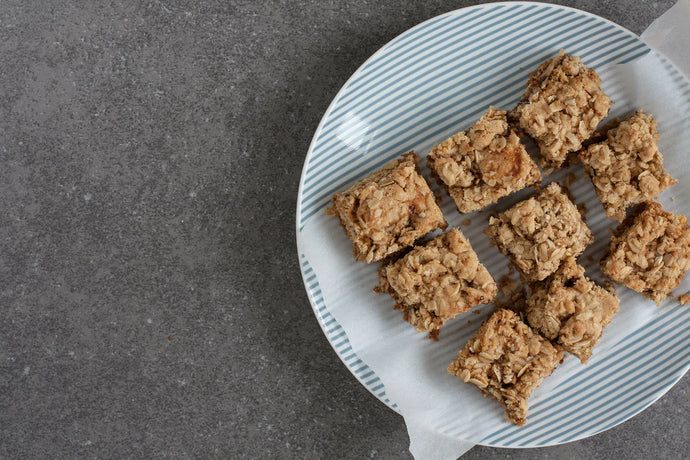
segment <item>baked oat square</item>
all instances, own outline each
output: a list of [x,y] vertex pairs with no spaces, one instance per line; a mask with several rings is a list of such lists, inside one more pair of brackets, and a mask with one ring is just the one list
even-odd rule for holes
[[447,224],[433,194],[424,178],[420,174],[417,167],[418,157],[413,151],[388,163],[381,169],[356,182],[343,192],[337,193],[332,197],[332,209],[325,210],[330,214],[337,216],[347,235],[354,245],[353,252],[357,260],[371,263],[385,258],[413,245],[415,241],[437,228],[445,229]]
[[564,261],[557,272],[544,280],[531,286],[531,294],[527,302],[527,321],[529,325],[546,338],[557,343],[570,353],[577,356],[583,364],[591,357],[593,348],[601,337],[603,330],[610,322],[619,309],[619,300],[613,287],[603,288],[585,276],[585,270],[572,258]]
[[516,120],[520,128],[533,138],[539,146],[541,156],[540,163],[545,168],[560,168],[571,153],[580,150],[583,141],[591,136],[599,123],[609,112],[611,101],[601,90],[601,80],[595,71],[585,66],[579,57],[568,55],[561,50],[558,55],[542,63],[530,77],[522,99],[511,113],[511,117]]
[[435,338],[440,327],[447,321],[479,304],[485,304],[491,302],[497,294],[497,285],[488,271],[479,261],[469,242],[459,229],[455,228],[414,249],[393,263],[383,265],[379,271],[380,287],[376,290],[388,292],[396,302],[396,308],[403,311],[405,320],[411,323],[418,332],[430,332],[430,337]]
[[448,366],[448,372],[468,383],[475,384],[484,394],[494,398],[506,408],[507,420],[520,426],[525,425],[528,412],[528,398],[547,376],[551,375],[564,356],[563,348],[553,344],[535,332],[521,320],[516,313],[505,309],[497,309],[460,351],[457,358]]
[[656,144],[659,138],[656,121],[649,115],[645,114],[639,109],[635,114],[623,121],[617,127],[607,131],[607,139],[603,142],[591,145],[579,154],[580,159],[595,188],[597,194],[605,209],[607,216],[619,221],[624,220],[629,207],[651,199],[676,182],[663,168],[663,157]]
[[465,132],[461,132],[434,147],[427,157],[427,164],[434,174],[440,179],[448,193],[452,197],[461,213],[466,213],[481,209],[512,193],[539,182],[541,178],[541,174],[537,166],[528,154],[515,131],[508,125],[507,112],[490,107],[480,120]]
[[527,282],[540,281],[555,272],[564,259],[579,255],[593,240],[593,236],[575,205],[557,183],[552,183],[532,197],[519,203],[495,217],[490,218],[488,227],[485,231],[503,254],[507,256],[520,271]]
[[602,271],[618,283],[623,284],[632,289],[655,301],[657,305],[677,287],[690,266],[690,230],[686,216],[665,211],[658,202],[646,202],[639,206],[632,215],[625,219],[613,233],[607,253],[601,262]]

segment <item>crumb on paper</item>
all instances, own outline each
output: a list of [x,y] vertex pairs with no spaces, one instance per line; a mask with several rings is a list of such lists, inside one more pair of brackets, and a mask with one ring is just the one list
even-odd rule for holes
[[577,176],[573,173],[570,173],[566,178],[564,181],[564,185],[567,187],[569,187],[578,180]]
[[462,225],[463,225],[467,226],[471,224],[471,220],[470,219],[466,219],[462,221]]
[[510,296],[500,296],[495,301],[495,309],[507,309],[516,312],[522,317],[524,317],[526,307],[527,293],[524,285],[520,285]]
[[679,301],[681,305],[686,305],[690,303],[690,294],[685,294],[678,296],[678,301]]
[[467,320],[467,324],[471,324],[471,320]]
[[477,309],[473,310],[473,313],[478,315],[479,313],[480,315],[481,311],[482,310]]
[[428,339],[430,339],[434,341],[438,341],[439,339],[439,334],[440,330],[439,329],[435,329],[435,330],[430,331],[428,335]]
[[528,324],[544,337],[562,346],[565,350],[579,358],[584,365],[591,356],[593,349],[601,337],[605,327],[609,324],[619,309],[619,300],[614,289],[609,290],[586,277],[584,267],[578,264],[574,258],[569,258],[563,262],[558,271],[545,280],[530,286],[530,297],[527,301],[526,312]]
[[518,281],[514,280],[507,275],[505,275],[500,278],[498,285],[499,289],[499,294],[495,302],[495,309],[499,309],[502,308],[511,310],[517,313],[523,318],[526,306],[527,294],[525,286]]
[[434,195],[434,199],[437,205],[441,205],[442,201],[442,197],[440,191],[432,191],[433,195]]
[[589,262],[593,262],[594,260],[594,258],[590,255],[591,256],[587,256],[587,261]]
[[508,275],[510,275],[514,274],[515,270],[514,266],[510,261],[507,263],[508,271]]
[[671,199],[670,197],[671,201],[675,201],[675,197],[671,197]]
[[498,285],[501,293],[507,297],[512,295],[515,292],[519,285],[519,283],[508,276],[504,275],[499,281]]

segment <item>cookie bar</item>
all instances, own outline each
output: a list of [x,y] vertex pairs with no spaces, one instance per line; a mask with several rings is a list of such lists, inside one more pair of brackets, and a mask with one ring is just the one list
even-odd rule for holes
[[511,114],[521,129],[533,138],[539,146],[541,156],[540,163],[544,168],[558,168],[567,160],[570,153],[580,150],[583,141],[591,136],[599,123],[609,112],[611,101],[601,90],[601,80],[594,70],[586,67],[578,57],[565,54],[562,49],[559,54],[541,64],[529,78],[525,94]]
[[531,295],[527,301],[527,323],[543,336],[561,345],[565,350],[579,358],[585,364],[592,354],[592,350],[600,338],[604,329],[610,322],[619,309],[619,300],[613,288],[606,289],[598,285],[585,276],[585,270],[573,258],[565,260],[557,272],[544,280],[531,286]]
[[520,320],[517,314],[509,310],[499,309],[485,322],[470,340],[460,351],[457,358],[448,366],[448,372],[468,383],[475,384],[484,394],[494,398],[506,408],[507,420],[520,426],[525,424],[528,411],[528,398],[542,382],[544,378],[550,375],[562,360],[564,355],[563,349],[543,338]]
[[527,153],[517,134],[510,127],[507,120],[507,112],[490,107],[481,119],[465,132],[461,132],[434,147],[427,157],[428,166],[444,185],[448,193],[452,197],[461,213],[466,213],[481,209],[508,195],[540,181],[541,174],[537,166]]
[[607,253],[601,262],[602,271],[618,283],[623,284],[632,289],[655,301],[657,305],[677,287],[690,266],[690,230],[686,216],[665,211],[658,202],[646,202],[638,207],[634,214],[624,220],[614,232]]
[[490,218],[488,227],[485,231],[503,254],[507,256],[520,271],[527,282],[540,281],[556,271],[564,259],[579,255],[593,240],[593,236],[575,205],[557,183],[552,183],[532,197],[519,203],[495,217]]
[[327,208],[327,212],[338,217],[342,226],[354,246],[353,252],[357,260],[371,263],[385,258],[413,245],[415,241],[437,228],[445,229],[447,224],[428,185],[419,172],[417,166],[419,159],[415,153],[411,152],[388,163],[384,167],[352,185],[345,192],[336,193],[332,198],[332,209]]
[[635,114],[623,121],[615,128],[608,131],[606,140],[590,146],[579,155],[581,161],[594,186],[597,194],[605,209],[607,216],[619,221],[625,220],[627,208],[651,199],[676,182],[663,168],[663,157],[656,144],[659,138],[656,121],[649,115],[645,114],[639,109]]
[[403,311],[405,320],[411,323],[418,332],[430,332],[434,338],[440,327],[447,321],[477,305],[491,302],[497,294],[497,285],[487,269],[480,263],[476,254],[460,230],[455,228],[414,249],[393,263],[382,266],[379,271],[380,285],[379,292],[387,291],[396,302],[396,308]]

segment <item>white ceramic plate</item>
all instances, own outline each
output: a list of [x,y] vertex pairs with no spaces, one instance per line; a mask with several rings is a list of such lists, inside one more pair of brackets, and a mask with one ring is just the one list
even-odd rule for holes
[[[630,102],[639,88],[624,87],[613,77],[616,64],[633,61],[649,53],[649,48],[635,34],[603,18],[562,6],[522,2],[480,5],[444,14],[418,25],[391,41],[362,65],[339,92],[321,121],[306,157],[299,190],[297,213],[298,250],[304,283],[316,316],[332,346],[349,369],[372,393],[395,410],[399,407],[388,396],[383,382],[353,348],[347,334],[324,299],[321,286],[307,254],[318,253],[322,240],[304,239],[304,230],[312,219],[320,219],[332,194],[402,153],[413,150],[424,157],[435,143],[469,127],[490,105],[511,109],[523,92],[528,72],[563,48],[597,70],[604,83],[604,89],[616,102],[615,115],[637,108]],[[549,395],[531,404],[528,424],[522,428],[497,421],[489,432],[471,432],[448,421],[443,433],[481,444],[502,447],[531,447],[557,444],[580,439],[615,426],[644,409],[666,392],[690,368],[690,309],[672,301],[657,309],[626,288],[619,288],[621,310],[637,308],[650,314],[644,325],[606,344],[607,351],[595,355],[587,366],[578,367],[575,376],[549,390]],[[457,320],[442,329],[437,351],[448,363],[491,308],[484,308],[481,315]],[[506,259],[490,247],[481,232],[486,224],[481,214],[473,213],[471,225],[462,227],[481,259],[497,280],[505,270]],[[605,235],[612,224],[596,206],[587,213],[588,224],[598,238],[580,261],[588,260],[588,272],[598,278],[596,262],[607,244]],[[375,267],[352,261],[352,273],[342,278],[348,289],[369,291],[376,282]],[[678,103],[690,114],[690,92],[687,80],[666,60],[659,69],[686,99]],[[663,113],[656,113],[663,139],[688,129],[688,118],[664,120]],[[469,217],[460,215],[443,191],[442,211],[453,228]],[[579,201],[595,202],[596,198],[588,181],[580,179],[571,190]],[[411,327],[400,326],[399,312],[388,330],[379,333],[401,334],[400,340],[416,340]],[[359,305],[352,308],[392,308],[392,300],[381,295],[376,305]],[[562,171],[547,179],[561,180],[572,171]],[[690,183],[690,177],[679,177],[677,171],[670,172],[683,183]],[[498,203],[504,210],[516,197]],[[579,366],[572,357],[561,366]],[[343,231],[332,237],[344,242]],[[664,152],[668,159],[678,152]]]

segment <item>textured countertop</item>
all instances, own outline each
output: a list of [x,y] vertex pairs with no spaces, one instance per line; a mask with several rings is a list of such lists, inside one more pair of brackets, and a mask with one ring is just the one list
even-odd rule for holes
[[[320,330],[303,288],[295,249],[294,218],[297,187],[304,157],[318,122],[339,88],[365,59],[392,38],[423,20],[474,2],[452,1],[172,1],[126,2],[129,6],[105,6],[106,2],[0,2],[0,309],[0,458],[152,458],[410,458],[404,420],[367,392],[341,363]],[[533,450],[509,450],[475,447],[462,458],[683,458],[690,452],[688,401],[690,382],[687,376],[657,403],[631,420],[598,436],[563,446]],[[638,33],[674,3],[670,0],[604,2],[586,0],[563,3],[601,15]]]

